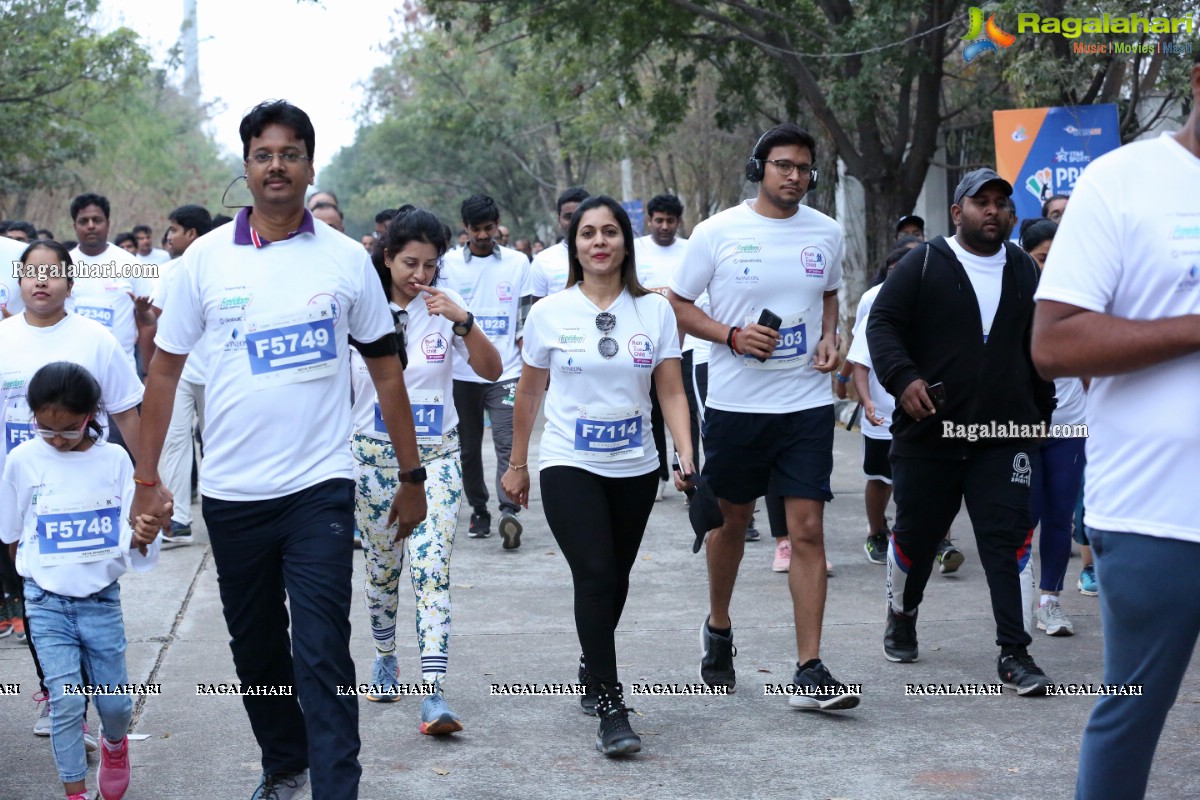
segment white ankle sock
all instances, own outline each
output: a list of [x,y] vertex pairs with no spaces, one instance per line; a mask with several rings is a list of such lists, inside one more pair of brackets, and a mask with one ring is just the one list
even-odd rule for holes
[[1042,607],[1046,605],[1052,600],[1058,600],[1057,596],[1055,595],[1042,594],[1040,598],[1039,607]]

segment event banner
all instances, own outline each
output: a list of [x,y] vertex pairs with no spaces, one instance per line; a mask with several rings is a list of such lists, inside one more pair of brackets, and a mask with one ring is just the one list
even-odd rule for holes
[[1095,158],[1120,146],[1117,106],[1113,104],[1007,110],[993,112],[997,172],[1012,184],[1019,219],[1040,217],[1042,203],[1055,194],[1070,195],[1082,170]]

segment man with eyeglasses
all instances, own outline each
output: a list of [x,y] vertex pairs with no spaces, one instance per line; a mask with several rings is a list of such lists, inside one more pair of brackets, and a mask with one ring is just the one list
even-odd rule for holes
[[[839,223],[800,202],[816,181],[814,138],[792,123],[772,127],[759,140],[745,166],[746,178],[757,185],[757,196],[696,225],[682,264],[671,280],[669,298],[684,331],[715,343],[710,355],[704,436],[705,463],[702,474],[718,498],[724,523],[707,535],[710,614],[702,626],[701,678],[710,686],[735,687],[733,632],[728,610],[745,544],[745,533],[756,498],[772,493],[783,497],[791,546],[789,577],[798,657],[789,704],[802,710],[841,710],[859,705],[860,691],[835,680],[819,657],[827,579],[823,524],[824,504],[833,498],[830,489],[834,422],[833,399],[827,374],[839,365],[835,341],[838,308],[837,293],[842,283],[843,234]],[[694,304],[707,289],[712,309],[707,314]]]
[[262,755],[263,776],[252,798],[288,800],[304,789],[310,769],[313,797],[347,800],[357,797],[360,773],[357,699],[354,664],[349,652],[354,488],[352,455],[347,445],[351,430],[349,342],[363,355],[379,396],[379,407],[402,470],[389,518],[402,539],[425,517],[424,480],[391,317],[379,277],[359,244],[314,221],[304,206],[305,187],[312,183],[315,134],[307,113],[283,100],[259,104],[243,118],[240,128],[248,188],[254,200],[234,221],[195,242],[176,266],[147,383],[143,410],[144,448],[135,470],[134,513],[164,514],[166,499],[157,469],[178,380],[189,352],[201,346],[210,364],[206,394],[205,463],[201,478],[202,503],[239,682],[269,693],[244,696],[243,702]]

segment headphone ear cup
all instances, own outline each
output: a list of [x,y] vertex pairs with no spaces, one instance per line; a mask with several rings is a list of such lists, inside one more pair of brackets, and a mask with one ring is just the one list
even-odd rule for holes
[[818,184],[819,172],[817,168],[812,168],[808,189],[809,192],[817,188]]
[[751,157],[745,164],[745,177],[747,181],[754,183],[761,182],[763,179],[765,170],[763,162],[759,159]]

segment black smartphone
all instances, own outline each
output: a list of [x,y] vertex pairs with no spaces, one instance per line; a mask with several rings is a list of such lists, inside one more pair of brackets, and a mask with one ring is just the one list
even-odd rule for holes
[[927,386],[927,393],[934,405],[937,411],[941,411],[945,409],[947,402],[947,397],[944,383],[938,382]]
[[[770,328],[773,330],[778,331],[782,323],[782,318],[769,310],[764,308],[761,313],[759,318],[757,324]],[[760,362],[765,362],[766,358],[754,356]]]

